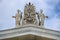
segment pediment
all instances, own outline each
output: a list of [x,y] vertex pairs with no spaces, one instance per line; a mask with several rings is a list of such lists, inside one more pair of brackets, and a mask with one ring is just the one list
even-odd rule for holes
[[26,35],[33,35],[43,37],[53,39],[60,39],[60,32],[48,29],[37,27],[33,26],[30,26],[26,27],[22,27],[10,29],[6,30],[0,31],[0,39],[4,39],[11,38],[18,37]]
[[29,35],[25,35],[17,37],[16,37],[5,39],[3,40],[55,40],[53,39],[43,37],[30,34]]

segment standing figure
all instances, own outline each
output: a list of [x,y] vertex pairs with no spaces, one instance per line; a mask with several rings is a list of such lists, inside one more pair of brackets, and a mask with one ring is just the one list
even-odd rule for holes
[[15,17],[16,23],[15,22],[16,26],[17,28],[20,24],[20,20],[21,21],[22,16],[21,14],[20,16],[21,12],[18,8],[17,13],[15,16],[12,16],[14,19]]
[[43,13],[43,10],[41,8],[40,13],[40,22],[39,22],[41,26],[44,26],[44,19],[49,17],[47,15],[46,17]]

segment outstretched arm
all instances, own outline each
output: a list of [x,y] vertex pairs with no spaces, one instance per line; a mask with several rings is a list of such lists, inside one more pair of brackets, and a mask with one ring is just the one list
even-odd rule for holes
[[48,16],[44,16],[47,18],[48,18]]
[[16,18],[16,16],[12,16],[12,18]]

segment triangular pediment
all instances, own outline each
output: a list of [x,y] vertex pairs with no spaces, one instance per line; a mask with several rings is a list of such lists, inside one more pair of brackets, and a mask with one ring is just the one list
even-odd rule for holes
[[11,38],[18,37],[26,35],[34,35],[40,37],[48,38],[53,39],[60,39],[60,32],[48,29],[38,27],[32,26],[25,26],[27,27],[22,27],[10,29],[6,30],[0,31],[0,39],[4,39]]
[[30,34],[26,35],[25,35],[17,37],[5,39],[3,40],[55,40],[53,39],[43,37]]

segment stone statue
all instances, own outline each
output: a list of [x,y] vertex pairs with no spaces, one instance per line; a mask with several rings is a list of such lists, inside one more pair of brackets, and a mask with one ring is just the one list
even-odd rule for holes
[[[41,8],[40,13],[38,13],[34,10],[36,9],[34,5],[29,2],[29,4],[26,4],[24,8],[24,16],[22,18],[22,14],[20,10],[18,8],[16,15],[11,17],[15,18],[16,22],[15,25],[16,23],[16,27],[23,26],[27,24],[27,25],[30,24],[37,25],[38,26],[42,26],[40,27],[44,26],[44,19],[49,17],[47,15],[46,17],[43,13],[43,10]],[[37,19],[37,17],[38,17],[38,18]]]
[[16,27],[20,25],[21,18],[22,18],[21,12],[18,8],[16,16],[12,16],[14,19],[15,17],[16,23]]
[[40,12],[40,16],[39,14],[40,18],[39,22],[40,20],[39,24],[40,26],[44,26],[44,19],[49,17],[47,16],[46,16],[43,14],[43,10],[41,8]]

